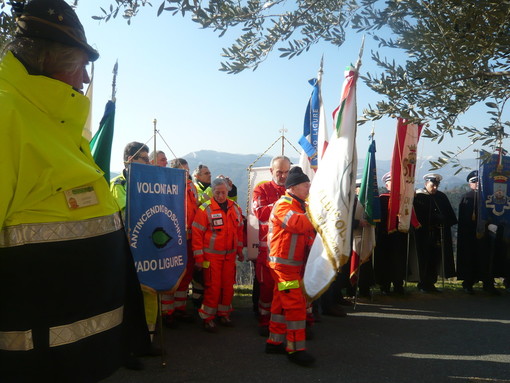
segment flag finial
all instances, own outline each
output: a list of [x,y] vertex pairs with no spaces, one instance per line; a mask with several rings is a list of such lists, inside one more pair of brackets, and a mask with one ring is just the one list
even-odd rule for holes
[[113,75],[112,86],[112,94],[111,99],[114,103],[116,100],[116,80],[118,72],[118,59],[117,59],[112,71]]

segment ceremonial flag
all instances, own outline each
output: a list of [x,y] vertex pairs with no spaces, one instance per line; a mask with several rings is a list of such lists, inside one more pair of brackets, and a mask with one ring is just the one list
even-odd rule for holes
[[111,151],[114,131],[115,109],[115,101],[108,101],[105,107],[105,111],[100,123],[99,129],[95,134],[90,142],[90,146],[93,157],[97,165],[103,170],[105,179],[109,182],[110,178],[110,169]]
[[[359,266],[369,260],[374,248],[376,244],[375,235],[375,226],[381,219],[380,205],[378,187],[375,156],[376,148],[375,140],[372,140],[366,157],[360,189],[358,197],[358,203],[355,214],[355,219],[359,219],[360,216],[369,223],[369,227],[359,227],[354,229],[353,242],[353,248],[351,256],[350,269],[350,279],[352,285],[356,285],[359,272]],[[360,214],[357,210],[361,210]]]
[[[397,128],[391,167],[391,187],[388,211],[388,234],[397,231],[407,233],[411,223],[415,228],[420,226],[413,208],[413,204],[415,189],[415,178],[417,155],[417,147],[422,128],[422,125],[413,124],[402,118],[398,118]],[[397,216],[398,218],[398,228],[397,225]]]
[[312,180],[317,170],[318,165],[324,153],[328,143],[328,135],[326,125],[326,121],[323,103],[321,93],[321,88],[323,68],[323,60],[321,60],[321,65],[316,78],[309,80],[309,83],[313,86],[313,90],[305,112],[303,135],[299,141],[300,145],[303,149],[300,159],[299,164],[305,174]]
[[375,140],[372,140],[371,144],[370,144],[365,162],[362,180],[359,193],[359,201],[364,208],[365,218],[373,227],[378,222],[380,222],[381,218],[379,195],[376,167],[376,159],[375,155],[376,151],[376,145]]
[[158,291],[172,290],[179,282],[187,263],[185,215],[186,173],[183,169],[168,168],[131,163],[128,170],[127,201],[126,213],[127,231],[129,243],[139,281],[143,285]]
[[350,255],[351,243],[352,212],[355,196],[355,183],[357,164],[357,157],[355,144],[357,115],[356,110],[356,82],[358,75],[359,63],[357,68],[347,67],[339,107],[334,111],[333,116],[335,129],[314,179],[310,191],[308,213],[313,224],[318,233],[309,255],[305,270],[304,279],[305,294],[314,300],[324,292],[335,277],[341,266],[346,263]]
[[[504,225],[504,230],[503,235],[510,240],[510,157],[499,154],[492,154],[487,162],[481,165],[479,171],[479,186],[480,198],[478,219],[477,226],[477,234],[480,238],[484,235],[487,224],[500,225]],[[483,151],[479,154],[483,158],[487,153]]]

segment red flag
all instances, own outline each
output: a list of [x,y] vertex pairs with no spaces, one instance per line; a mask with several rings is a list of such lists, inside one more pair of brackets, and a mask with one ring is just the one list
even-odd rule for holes
[[415,214],[413,207],[415,178],[417,155],[417,146],[422,129],[422,125],[413,124],[402,118],[398,118],[397,130],[391,167],[391,186],[388,216],[388,232],[390,233],[395,231],[408,232],[411,223],[415,228],[420,226]]

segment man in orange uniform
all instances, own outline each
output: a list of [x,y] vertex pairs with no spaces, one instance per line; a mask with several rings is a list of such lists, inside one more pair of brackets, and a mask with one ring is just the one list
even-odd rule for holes
[[[308,366],[314,363],[315,358],[308,353],[305,348],[307,307],[305,297],[302,290],[302,278],[304,265],[315,235],[315,231],[306,213],[306,199],[309,193],[310,185],[309,179],[299,166],[291,169],[285,182],[286,194],[275,204],[270,219],[269,234],[268,238],[270,251],[268,262],[275,284],[271,309],[271,318],[269,326],[269,337],[266,344],[266,353],[288,353],[289,360],[299,365]],[[286,337],[287,343],[285,348],[283,343]]]
[[272,176],[272,180],[258,185],[254,188],[252,208],[254,214],[259,221],[259,239],[258,256],[256,262],[256,277],[259,284],[259,298],[258,302],[259,320],[259,333],[264,336],[268,336],[268,329],[270,317],[270,308],[273,297],[274,281],[267,263],[268,249],[267,238],[269,226],[269,218],[274,205],[285,193],[285,183],[290,169],[291,163],[289,158],[285,156],[278,156],[271,159],[270,172]]
[[195,260],[195,266],[203,271],[205,289],[203,302],[199,310],[199,315],[203,320],[205,330],[209,332],[216,332],[217,328],[214,319],[218,315],[220,324],[231,327],[230,313],[232,309],[231,304],[234,292],[236,260],[236,254],[239,261],[243,261],[243,219],[240,207],[234,202],[228,199],[228,187],[226,179],[218,178],[211,183],[212,193],[212,198],[200,206],[196,213],[192,228],[192,247]]
[[193,321],[193,317],[186,312],[186,305],[189,287],[191,281],[193,276],[194,266],[194,260],[191,241],[191,227],[198,209],[198,196],[196,188],[189,174],[189,166],[187,161],[182,158],[176,158],[171,161],[170,168],[178,168],[186,170],[187,183],[186,192],[186,215],[187,249],[187,263],[185,273],[177,289],[174,294],[163,294],[161,299],[163,315],[163,323],[168,327],[175,327],[175,320],[189,323]]

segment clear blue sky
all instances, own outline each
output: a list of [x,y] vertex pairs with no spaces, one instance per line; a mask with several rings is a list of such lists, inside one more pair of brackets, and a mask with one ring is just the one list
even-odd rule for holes
[[[117,80],[117,109],[111,168],[118,171],[122,168],[122,155],[125,144],[131,141],[147,142],[153,134],[153,119],[157,119],[157,128],[177,157],[203,149],[245,154],[260,154],[279,136],[282,126],[289,131],[285,134],[295,146],[302,133],[304,112],[312,89],[307,80],[316,76],[322,54],[325,59],[322,94],[328,119],[328,130],[332,129],[331,113],[338,104],[345,66],[356,61],[362,35],[350,34],[343,47],[335,47],[325,43],[320,44],[293,60],[280,59],[276,50],[257,70],[231,75],[218,71],[221,60],[221,48],[229,45],[235,35],[231,32],[220,38],[211,30],[201,29],[189,19],[166,12],[156,18],[157,6],[142,9],[129,26],[121,16],[106,23],[92,20],[91,16],[100,14],[99,6],[108,7],[110,0],[91,1],[81,0],[77,12],[84,26],[89,43],[99,51],[101,56],[95,64],[93,110],[93,128],[97,127],[105,105],[111,94],[112,68],[118,58],[119,72]],[[397,121],[386,119],[375,123],[378,159],[387,160],[391,158]],[[453,150],[467,141],[461,137],[442,145],[422,139],[418,149],[420,159],[438,156],[440,150]],[[369,103],[374,105],[380,96],[371,91],[359,79],[358,84],[358,116]],[[364,159],[368,144],[368,137],[372,128],[371,123],[360,126],[357,133],[358,157]],[[370,59],[370,50],[376,47],[367,39],[361,73],[378,70]],[[158,147],[172,157],[165,144],[159,140]],[[462,157],[473,158],[474,152],[470,148]],[[293,149],[287,148],[286,155],[299,156]],[[281,146],[277,145],[269,154],[279,154]]]

